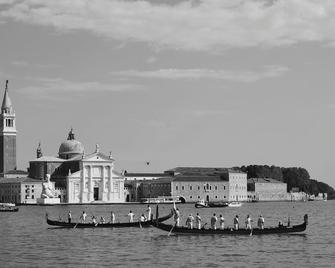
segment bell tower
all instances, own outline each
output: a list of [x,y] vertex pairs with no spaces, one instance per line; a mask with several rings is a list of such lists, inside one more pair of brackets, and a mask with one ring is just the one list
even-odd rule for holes
[[16,120],[15,114],[8,92],[8,80],[6,80],[5,89],[3,100],[1,108],[0,121],[0,174],[4,174],[11,170],[16,170]]

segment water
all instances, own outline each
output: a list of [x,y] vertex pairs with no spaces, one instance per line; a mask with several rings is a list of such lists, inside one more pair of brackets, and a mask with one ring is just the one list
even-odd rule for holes
[[[75,222],[84,209],[88,215],[104,216],[108,219],[112,209],[115,213],[118,221],[127,221],[126,215],[131,209],[138,215],[146,210],[146,205],[140,205],[60,206],[47,207],[31,206],[22,206],[18,213],[0,213],[0,267],[113,267],[248,267],[334,267],[335,259],[335,244],[334,209],[335,201],[321,202],[280,202],[243,204],[242,208],[225,208],[195,209],[194,204],[183,204],[178,206],[182,214],[182,222],[184,223],[188,214],[199,212],[205,222],[209,222],[209,218],[214,212],[218,214],[223,213],[227,224],[232,226],[233,217],[238,214],[242,222],[248,213],[255,221],[260,213],[264,215],[267,226],[277,225],[279,220],[286,222],[289,215],[291,219],[291,224],[301,224],[305,213],[309,213],[309,224],[304,234],[257,236],[226,236],[214,235],[198,236],[176,235],[167,236],[167,232],[162,231],[155,228],[129,228],[67,229],[51,228],[46,224],[44,216],[47,211],[55,220],[59,217],[66,218],[67,212],[70,208]],[[172,205],[160,205],[160,215],[167,215]]]

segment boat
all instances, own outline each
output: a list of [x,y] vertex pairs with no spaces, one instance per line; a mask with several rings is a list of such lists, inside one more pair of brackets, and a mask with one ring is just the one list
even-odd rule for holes
[[288,226],[283,226],[283,225],[275,227],[270,227],[262,229],[257,228],[249,229],[242,228],[237,230],[232,229],[234,228],[216,229],[205,228],[199,229],[190,229],[186,227],[178,227],[174,225],[165,224],[161,222],[159,222],[154,225],[153,226],[159,229],[169,232],[170,235],[171,233],[178,234],[201,235],[212,235],[216,234],[223,235],[258,235],[281,234],[285,234],[296,233],[305,231],[308,223],[308,216],[309,215],[305,214],[303,223],[298,225]]
[[243,204],[237,201],[233,201],[228,203],[228,207],[241,207],[242,205]]
[[78,222],[71,222],[71,223],[64,221],[50,220],[48,214],[46,214],[46,220],[48,225],[56,226],[66,228],[112,228],[133,227],[147,227],[152,226],[154,222],[158,222],[159,223],[164,221],[167,220],[173,216],[173,210],[171,210],[170,214],[167,215],[154,220],[139,222],[141,221],[131,222],[123,222],[113,223],[109,222],[103,223],[96,223],[88,222],[84,223]]
[[16,207],[15,204],[11,203],[0,203],[0,212],[18,212],[19,208]]
[[196,202],[195,205],[196,208],[206,208],[223,207],[227,207],[228,205],[228,203],[223,201],[211,202],[205,202],[204,200],[200,200]]
[[175,203],[181,203],[181,201],[177,195],[176,197],[170,196],[158,196],[160,197],[150,198],[142,198],[140,202],[142,203],[151,204],[166,203],[170,204]]

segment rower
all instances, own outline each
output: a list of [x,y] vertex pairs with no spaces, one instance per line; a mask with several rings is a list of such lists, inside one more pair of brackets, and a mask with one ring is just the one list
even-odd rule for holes
[[201,229],[201,218],[199,214],[200,213],[197,213],[195,218],[196,228]]
[[114,224],[115,222],[115,215],[113,211],[111,211],[111,223]]
[[216,226],[217,218],[215,212],[211,218],[211,229],[216,230]]
[[134,214],[131,209],[129,213],[128,212],[129,222],[133,222],[134,216]]
[[85,211],[83,211],[81,217],[80,216],[82,223],[85,223],[87,215]]
[[145,222],[146,220],[146,218],[144,214],[143,213],[140,217],[140,222]]
[[253,229],[251,227],[251,223],[252,221],[249,215],[248,214],[245,222],[246,224],[246,229],[249,230]]
[[68,223],[71,223],[72,217],[71,211],[69,211],[68,214]]
[[189,229],[193,229],[194,216],[193,218],[192,214],[190,214],[187,219],[186,222],[186,224]]
[[175,225],[178,227],[180,223],[180,213],[178,208],[177,207],[174,211],[174,217]]
[[238,215],[236,215],[233,222],[234,222],[234,229],[237,230],[239,229],[239,222]]
[[219,221],[221,231],[222,230],[224,230],[224,218],[222,214],[220,214]]
[[150,221],[152,219],[151,214],[152,216],[151,212],[151,208],[149,204],[146,211],[148,212],[148,221]]
[[257,224],[259,229],[263,230],[264,228],[264,221],[265,223],[264,218],[262,215],[260,215],[258,221],[258,223]]
[[101,215],[100,222],[102,224],[106,223],[105,222],[105,218],[102,216]]
[[93,224],[97,224],[97,221],[95,216],[92,216],[92,222]]

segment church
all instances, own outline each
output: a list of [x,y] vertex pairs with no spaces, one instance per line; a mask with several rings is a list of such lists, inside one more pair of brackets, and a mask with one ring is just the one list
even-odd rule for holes
[[124,202],[124,181],[123,176],[114,170],[114,160],[111,154],[107,156],[100,151],[99,145],[96,145],[95,153],[85,154],[84,147],[81,142],[75,139],[75,135],[72,128],[66,140],[60,144],[58,156],[43,156],[40,143],[37,149],[37,158],[29,162],[29,177],[31,178],[43,180],[48,173],[51,177],[51,181],[55,182],[55,189],[61,199],[61,203],[90,203],[94,202],[101,203],[120,203]]
[[90,154],[86,154],[82,143],[75,139],[75,135],[72,128],[68,134],[67,139],[60,144],[57,156],[43,156],[40,143],[36,151],[36,159],[29,161],[28,173],[24,171],[17,170],[16,165],[16,118],[12,103],[8,93],[8,81],[6,81],[4,96],[1,108],[0,121],[0,202],[27,203],[36,203],[37,198],[41,197],[42,183],[48,174],[50,175],[52,184],[55,185],[55,192],[60,199],[62,203],[121,203],[125,201],[124,192],[124,180],[123,176],[114,170],[114,160],[111,154],[107,155],[103,154],[100,150],[99,145],[96,145],[96,150]]

